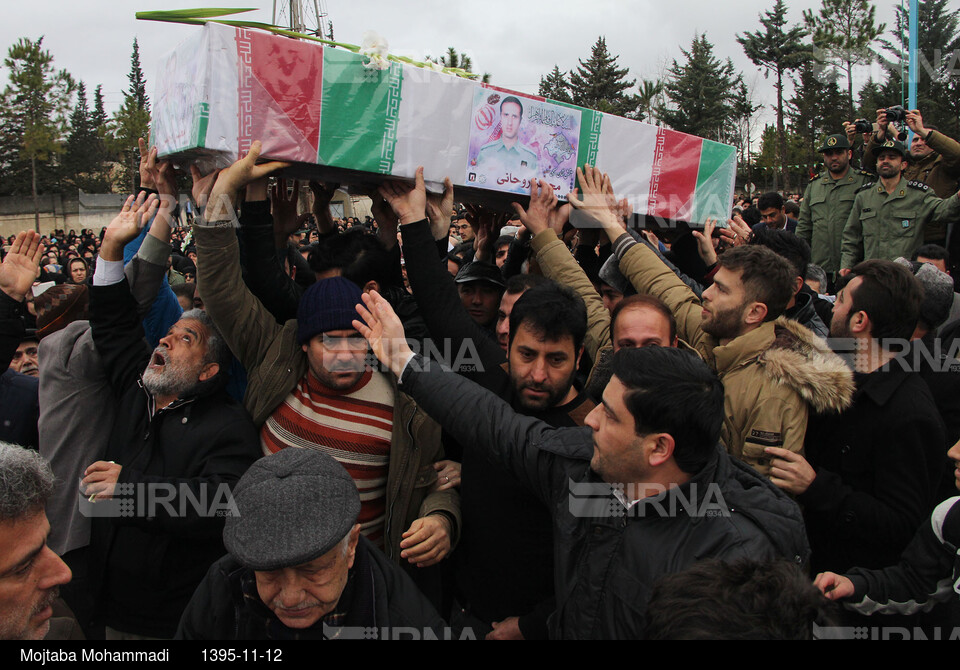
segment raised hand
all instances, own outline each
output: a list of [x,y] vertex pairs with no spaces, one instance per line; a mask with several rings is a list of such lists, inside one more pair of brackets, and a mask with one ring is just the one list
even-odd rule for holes
[[309,181],[309,187],[313,194],[314,198],[312,211],[316,220],[319,234],[325,234],[331,232],[335,225],[329,207],[331,201],[340,187],[340,183],[322,183],[315,181]]
[[403,326],[390,304],[376,291],[362,293],[363,304],[358,304],[356,308],[361,320],[353,320],[352,325],[368,342],[373,352],[381,363],[389,368],[399,377],[405,365],[413,353],[406,341]]
[[695,230],[691,232],[696,239],[698,244],[698,253],[705,264],[709,267],[715,264],[718,258],[713,243],[712,236],[716,226],[717,219],[708,218],[704,225],[703,233]]
[[454,198],[454,189],[452,181],[448,176],[444,178],[444,189],[442,194],[426,193],[426,215],[429,220],[434,239],[439,240],[447,237],[453,212]]
[[608,236],[618,228],[625,233],[625,228],[620,220],[617,201],[609,182],[609,178],[593,166],[588,165],[577,169],[578,179],[583,193],[582,197],[578,196],[576,188],[568,196],[568,201],[572,206],[588,215],[606,230],[609,227]]
[[138,138],[138,145],[140,157],[139,164],[139,171],[141,187],[147,189],[156,190],[156,184],[154,180],[154,173],[151,167],[151,155],[154,165],[156,160],[156,148],[149,149],[144,138]]
[[192,184],[191,195],[194,202],[198,208],[205,208],[210,194],[220,172],[220,170],[215,170],[204,177],[199,169],[195,164],[191,164],[190,169]]
[[738,215],[737,215],[727,221],[728,227],[720,229],[720,234],[723,241],[729,246],[740,246],[749,243],[752,236],[752,231],[747,223]]
[[546,182],[534,179],[531,183],[530,192],[530,202],[526,211],[518,202],[510,203],[524,227],[528,229],[532,234],[536,235],[550,228],[551,213],[556,209],[557,199],[552,186]]
[[280,177],[271,189],[274,234],[277,241],[285,241],[287,237],[298,229],[300,224],[297,214],[297,210],[299,195],[299,182],[294,179],[292,190],[288,189],[287,179]]
[[143,227],[155,214],[159,205],[159,200],[156,195],[151,194],[148,198],[146,192],[141,192],[136,198],[132,195],[127,198],[120,212],[111,222],[106,230],[101,247],[100,257],[106,261],[123,261],[123,247],[139,235]]
[[424,183],[423,166],[417,168],[414,184],[396,181],[386,182],[379,187],[379,192],[390,205],[402,225],[420,221],[426,218],[426,191]]
[[25,231],[17,234],[11,247],[0,266],[0,290],[18,302],[23,301],[39,273],[39,263],[45,249],[40,242],[41,236],[33,231]]
[[259,164],[257,162],[262,149],[262,143],[258,140],[253,142],[248,153],[230,166],[219,173],[211,193],[205,217],[209,221],[232,220],[239,190],[251,182],[262,179],[282,168],[288,167],[290,163],[279,161],[271,161]]

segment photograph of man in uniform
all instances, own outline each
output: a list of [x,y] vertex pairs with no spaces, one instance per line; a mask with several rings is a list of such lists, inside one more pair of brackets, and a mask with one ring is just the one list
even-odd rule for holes
[[[519,132],[523,117],[523,105],[516,96],[508,96],[500,103],[500,121],[502,134],[500,138],[481,147],[476,160],[476,171],[486,175],[487,183],[495,182],[506,189],[523,192],[529,188],[529,180],[537,178],[538,160],[537,154],[521,144],[519,140]],[[524,179],[528,180],[525,188],[522,184]],[[501,184],[500,179],[508,180]]]

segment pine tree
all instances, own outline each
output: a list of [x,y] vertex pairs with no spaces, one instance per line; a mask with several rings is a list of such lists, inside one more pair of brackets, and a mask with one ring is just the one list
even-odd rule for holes
[[105,158],[102,140],[98,133],[95,113],[89,110],[84,82],[78,84],[77,101],[70,122],[70,132],[66,142],[62,168],[64,182],[72,187],[89,192],[103,192],[109,188],[104,175],[103,163]]
[[823,76],[821,63],[811,62],[801,68],[796,79],[794,93],[787,105],[787,114],[790,121],[790,132],[801,140],[803,152],[801,164],[817,165],[822,159],[818,150],[826,135],[843,132],[842,123],[849,118],[846,112],[846,99],[838,84]]
[[811,31],[817,58],[823,63],[838,63],[844,71],[847,83],[848,109],[852,114],[854,110],[853,85],[853,67],[859,65],[868,64],[875,59],[876,55],[871,46],[884,31],[886,27],[883,23],[877,25],[875,19],[875,7],[866,0],[823,0],[817,16],[810,10],[805,10],[803,14],[806,27]]
[[713,47],[704,34],[695,36],[689,51],[681,49],[686,61],[681,64],[674,60],[664,84],[664,90],[669,103],[656,109],[656,113],[661,122],[675,130],[719,141],[728,127],[732,113],[731,95],[736,89],[740,78],[734,74],[734,69],[731,61],[721,62],[713,54]]
[[35,227],[39,232],[39,193],[54,188],[58,179],[54,157],[63,150],[61,145],[75,83],[67,70],[54,70],[53,55],[42,49],[42,37],[35,42],[23,37],[10,48],[3,64],[9,72],[9,83],[3,93],[0,109],[0,169],[4,191],[12,193],[32,192],[35,211]]
[[554,100],[569,103],[573,102],[568,89],[569,85],[560,69],[556,64],[553,70],[545,77],[541,77],[538,91],[538,95]]
[[[781,160],[781,176],[786,180],[786,167],[787,141],[784,125],[784,103],[783,94],[784,78],[789,72],[798,68],[813,56],[810,47],[802,43],[803,38],[807,36],[808,31],[802,27],[787,28],[786,6],[782,0],[776,0],[774,8],[764,13],[759,19],[764,31],[750,32],[736,36],[748,58],[758,66],[764,68],[766,77],[772,72],[776,80],[775,87],[777,94],[777,129]],[[789,186],[785,181],[782,185],[786,190]]]
[[150,119],[149,100],[146,93],[146,83],[140,63],[138,41],[134,39],[131,60],[131,69],[128,75],[129,87],[124,93],[124,101],[121,107],[114,115],[109,125],[107,145],[111,152],[120,157],[125,181],[131,185],[133,191],[137,191],[139,175],[138,166],[139,162],[138,139],[142,137],[146,139],[149,131]]
[[569,87],[574,104],[584,107],[631,118],[635,116],[640,102],[637,95],[629,95],[625,92],[636,84],[636,80],[626,80],[630,69],[617,67],[618,56],[611,56],[602,35],[593,46],[590,58],[586,61],[580,59],[580,67],[570,73]]

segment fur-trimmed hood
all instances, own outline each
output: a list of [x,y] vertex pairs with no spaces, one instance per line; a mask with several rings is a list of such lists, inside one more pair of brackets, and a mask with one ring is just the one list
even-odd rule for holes
[[775,339],[772,345],[760,355],[757,362],[764,372],[780,384],[784,384],[795,390],[810,406],[817,413],[839,413],[850,406],[855,388],[853,373],[840,357],[832,351],[824,340],[796,321],[781,317],[775,321]]

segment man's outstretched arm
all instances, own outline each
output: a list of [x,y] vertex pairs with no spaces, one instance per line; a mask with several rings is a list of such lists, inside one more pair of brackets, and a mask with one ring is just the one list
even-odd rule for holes
[[361,319],[353,322],[354,327],[367,338],[373,351],[380,361],[397,375],[404,392],[414,398],[420,407],[466,448],[479,449],[511,471],[548,505],[566,484],[566,476],[563,466],[564,459],[539,448],[547,444],[571,440],[589,444],[589,437],[583,434],[583,429],[557,429],[544,422],[518,414],[499,397],[457,374],[442,372],[437,365],[427,365],[423,358],[414,354],[407,344],[401,323],[387,301],[374,291],[363,295],[364,305],[357,308]]

